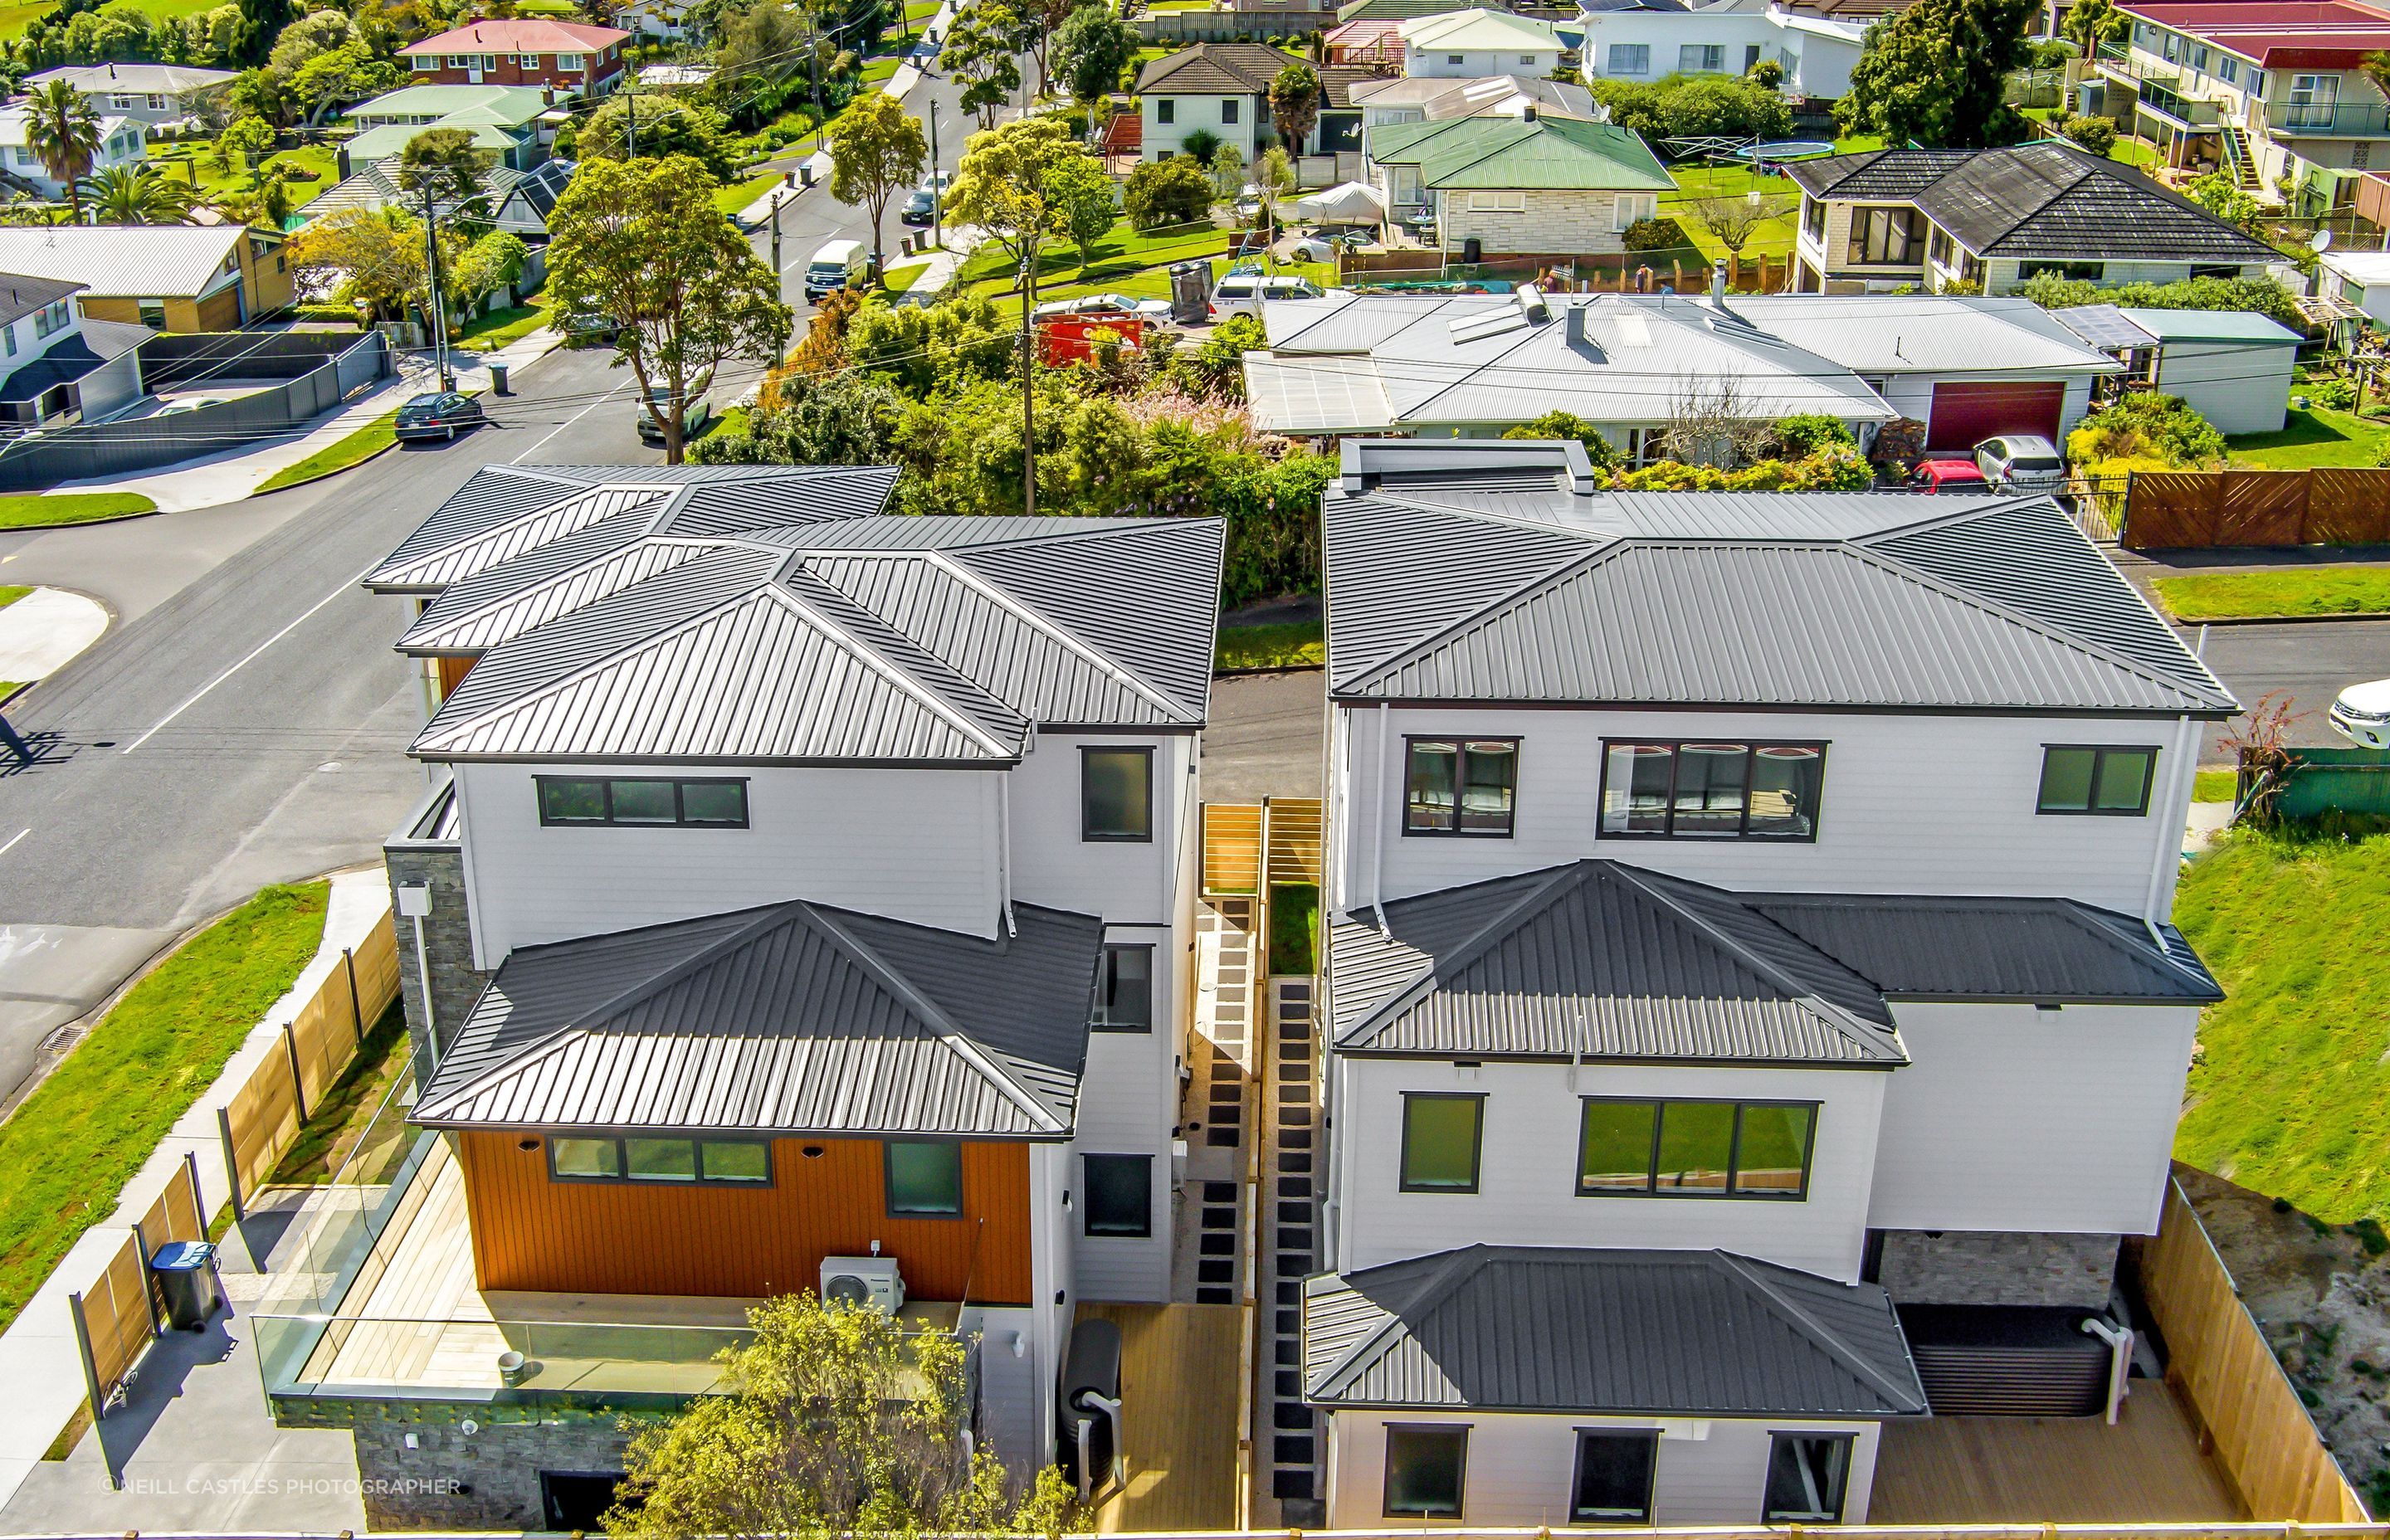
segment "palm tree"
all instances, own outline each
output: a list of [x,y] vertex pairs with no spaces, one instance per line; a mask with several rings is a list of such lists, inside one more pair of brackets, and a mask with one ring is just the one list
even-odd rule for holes
[[91,201],[96,222],[102,225],[184,225],[193,223],[194,192],[186,184],[168,177],[159,166],[145,164],[111,166],[81,179],[79,193]]
[[65,79],[58,79],[30,94],[25,110],[27,145],[50,176],[65,186],[72,223],[82,223],[80,180],[91,173],[102,142],[102,123],[88,100]]

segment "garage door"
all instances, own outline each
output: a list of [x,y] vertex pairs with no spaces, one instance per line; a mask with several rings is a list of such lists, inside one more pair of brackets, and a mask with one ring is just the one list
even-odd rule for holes
[[1969,450],[1985,438],[2007,433],[2031,433],[2056,440],[2066,388],[2062,381],[1941,382],[1934,386],[1930,412],[1927,447],[1932,450]]

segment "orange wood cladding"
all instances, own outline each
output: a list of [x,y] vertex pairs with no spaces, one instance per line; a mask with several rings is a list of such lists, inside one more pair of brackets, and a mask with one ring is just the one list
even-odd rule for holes
[[768,1188],[551,1180],[544,1145],[534,1136],[471,1129],[456,1135],[469,1206],[478,1283],[482,1290],[751,1297],[816,1290],[824,1255],[869,1255],[873,1239],[899,1262],[908,1295],[927,1300],[1020,1304],[1031,1301],[1028,1149],[1022,1143],[962,1143],[963,1217],[950,1220],[887,1217],[881,1146],[875,1140],[774,1140],[774,1182]]
[[436,659],[442,699],[456,691],[477,659],[455,656],[443,656]]

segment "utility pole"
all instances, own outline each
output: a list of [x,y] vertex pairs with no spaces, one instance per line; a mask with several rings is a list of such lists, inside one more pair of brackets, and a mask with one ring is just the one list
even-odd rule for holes
[[624,93],[626,111],[626,159],[635,160],[636,155],[636,91],[635,86]]
[[1022,367],[1023,392],[1024,510],[1025,514],[1035,515],[1035,459],[1034,420],[1034,317],[1038,242],[1033,239],[1024,245],[1022,274],[1023,308]]
[[785,199],[782,195],[786,188],[782,186],[772,188],[771,226],[771,263],[774,274],[777,292],[779,276],[782,271],[782,239],[781,212]]
[[437,246],[436,209],[433,188],[428,181],[424,188],[428,291],[427,318],[432,336],[436,373],[443,390],[454,390],[454,381],[449,370],[444,319],[441,301],[439,255]]
[[[943,177],[938,138],[938,107],[933,94],[929,103],[929,122],[932,155],[931,169],[931,186],[932,192],[933,232],[933,246],[943,249]],[[2390,238],[2390,233],[2385,233],[2385,238]]]
[[804,8],[808,28],[809,45],[807,61],[807,71],[810,83],[814,120],[814,141],[816,151],[820,147],[826,126],[826,117],[821,92],[821,62],[819,58],[818,19],[814,0],[805,0]]

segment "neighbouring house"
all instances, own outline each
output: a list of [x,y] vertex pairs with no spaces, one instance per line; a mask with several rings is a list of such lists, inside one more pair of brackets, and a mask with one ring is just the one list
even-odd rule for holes
[[2340,302],[2361,313],[2378,326],[2390,325],[2390,251],[2328,250],[2319,257],[2318,294],[2325,299]]
[[1244,363],[1248,399],[1257,428],[1295,436],[1399,433],[1426,438],[1490,438],[1553,411],[1567,411],[1594,425],[1630,464],[1656,458],[1667,428],[1691,408],[1730,401],[1736,417],[1767,420],[1819,413],[1843,422],[1862,438],[1899,415],[1853,371],[1760,328],[1715,299],[1632,295],[1550,295],[1525,285],[1515,295],[1444,297],[1335,293],[1317,301],[1270,302],[1262,308],[1269,351],[1247,353]]
[[470,134],[474,148],[491,157],[495,163],[516,171],[531,171],[544,159],[553,135],[544,121],[556,109],[559,92],[552,86],[486,84],[425,84],[406,86],[349,108],[346,117],[357,132],[340,145],[340,171],[343,180],[364,167],[398,157],[417,134],[427,128],[454,128]]
[[[412,1225],[383,1237],[376,1270],[325,1312],[342,1325],[268,1357],[267,1393],[284,1421],[352,1426],[377,1525],[543,1528],[557,1475],[621,1472],[624,1417],[649,1417],[719,1388],[714,1358],[759,1298],[806,1290],[870,1295],[967,1338],[979,1442],[1024,1472],[1052,1458],[1059,1377],[1081,1303],[1173,1299],[1179,1080],[1190,1019],[1200,822],[1196,744],[1207,714],[1224,533],[1218,520],[883,517],[893,468],[490,467],[480,471],[365,580],[406,602],[402,650],[422,661],[437,707],[411,748],[439,782],[388,845],[418,1084]],[[499,1364],[510,1321],[541,1320],[532,1368]],[[431,1353],[382,1353],[391,1329],[444,1341]],[[562,1387],[572,1411],[514,1420],[490,1403],[549,1406]],[[469,1482],[458,1428],[481,1419]]]
[[177,122],[200,115],[205,98],[236,80],[236,72],[179,64],[139,62],[106,62],[89,65],[58,67],[24,77],[19,89],[33,91],[62,79],[88,99],[95,110],[148,125]]
[[717,72],[713,66],[681,63],[658,63],[639,68],[636,78],[637,86],[642,90],[656,91],[677,89],[695,89],[708,84]]
[[1636,132],[1603,122],[1545,116],[1530,102],[1518,116],[1477,116],[1379,126],[1368,131],[1363,179],[1379,191],[1394,219],[1433,218],[1437,243],[1449,260],[1471,263],[1503,254],[1573,255],[1620,251],[1626,228],[1657,213],[1659,196],[1675,190],[1675,181]]
[[138,324],[155,331],[227,332],[288,308],[294,301],[293,284],[280,234],[237,224],[211,225],[86,226],[0,226],[0,271],[79,285],[82,313],[92,320]]
[[2078,1417],[2115,1407],[2139,1325],[2120,1242],[2156,1231],[2199,1015],[2221,991],[2167,918],[2202,733],[2239,703],[2048,497],[1603,493],[1574,442],[1456,445],[1352,441],[1323,499],[1328,649],[1327,1103],[1337,1110],[1326,1211],[1332,1268],[1303,1285],[1303,1385],[1327,1423],[1327,1527],[1834,1524],[1867,1521],[1886,1423],[1972,1410]]
[[[1201,130],[1248,160],[1277,138],[1268,109],[1268,86],[1288,64],[1307,61],[1266,44],[1205,42],[1152,59],[1138,71],[1135,90],[1140,100],[1139,154],[1146,160],[1161,160],[1179,152],[1189,135]],[[1330,64],[1317,69],[1323,94],[1317,122],[1304,145],[1292,148],[1304,154],[1330,154],[1359,148],[1360,115],[1348,96],[1353,84],[1380,78],[1372,68]]]
[[400,51],[419,83],[547,86],[567,94],[592,97],[611,91],[623,71],[623,45],[633,34],[618,28],[538,17],[520,17],[506,19],[481,19],[412,43]]
[[1349,88],[1349,98],[1361,112],[1362,148],[1366,159],[1370,130],[1386,125],[1481,116],[1522,118],[1532,108],[1539,117],[1606,122],[1608,114],[1582,85],[1513,74],[1479,78],[1382,78],[1356,83]]
[[1321,43],[1326,63],[1399,70],[1404,59],[1399,19],[1377,19],[1345,22],[1325,32]]
[[1763,61],[1773,61],[1784,71],[1780,89],[1787,96],[1831,101],[1844,94],[1872,18],[1821,14],[1817,8],[1772,0],[1715,0],[1690,7],[1648,0],[1641,4],[1587,7],[1577,19],[1585,36],[1584,67],[1587,78],[1648,82],[1677,73],[1747,73]]
[[1759,329],[1850,369],[1901,416],[1927,425],[1926,448],[1966,453],[1985,438],[2002,434],[2037,434],[2059,443],[2090,408],[2096,383],[2125,371],[2125,365],[2085,341],[2058,317],[2020,296],[1736,296],[1729,302],[1735,313]]
[[2084,109],[2111,118],[2157,143],[2168,166],[2220,171],[2259,199],[2275,200],[2287,178],[2294,212],[2326,212],[2354,200],[2358,180],[2390,138],[2390,103],[2365,72],[2368,58],[2390,47],[2390,12],[2351,0],[2255,0],[2246,4],[2127,3],[2117,7],[2133,20],[2128,40],[2100,45]]
[[[0,107],[0,178],[13,182],[38,198],[56,200],[65,197],[65,183],[50,174],[29,143],[27,109],[21,106]],[[147,160],[144,122],[126,115],[108,111],[99,117],[99,145],[89,171],[94,173]]]
[[1403,73],[1409,77],[1474,78],[1506,74],[1549,75],[1558,66],[1562,45],[1550,23],[1500,10],[1472,9],[1411,18],[1400,23]]
[[2059,310],[2052,315],[2086,341],[2120,363],[2125,391],[2149,390],[2181,398],[2222,432],[2232,434],[2275,432],[2285,427],[2296,351],[2305,339],[2268,317],[2250,313],[2090,305]]
[[2057,140],[2002,149],[1885,149],[1793,162],[1786,168],[1802,191],[1793,267],[1795,290],[1838,292],[1920,286],[1935,290],[1962,282],[1992,295],[2012,292],[2037,273],[2050,272],[2099,283],[2166,282],[2199,276],[2256,276],[2287,258],[2189,199],[2124,165]]
[[150,335],[148,328],[87,318],[76,299],[84,286],[77,282],[0,271],[0,435],[104,417],[137,402],[144,393],[138,349]]
[[634,0],[617,10],[614,19],[636,37],[667,41],[685,41],[692,37],[691,19],[695,7],[692,0]]
[[[534,244],[544,244],[547,237],[546,220],[572,177],[577,162],[551,157],[528,173],[493,165],[476,177],[486,222]],[[348,209],[402,207],[421,213],[422,195],[407,193],[399,186],[392,161],[382,160],[366,165],[308,202],[303,212],[310,222]]]

